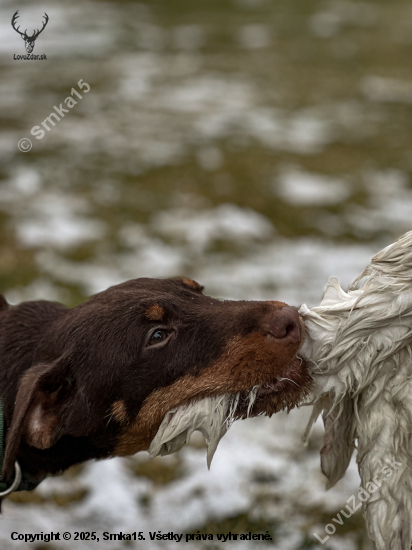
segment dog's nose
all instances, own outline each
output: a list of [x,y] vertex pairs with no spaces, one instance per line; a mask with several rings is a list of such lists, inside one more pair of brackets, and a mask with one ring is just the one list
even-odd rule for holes
[[289,306],[285,306],[275,312],[274,316],[269,326],[268,334],[277,339],[293,343],[300,343],[302,335],[301,326],[299,315],[297,310]]

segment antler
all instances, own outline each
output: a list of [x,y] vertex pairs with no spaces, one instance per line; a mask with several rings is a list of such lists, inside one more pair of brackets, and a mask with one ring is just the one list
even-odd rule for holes
[[41,29],[41,30],[37,29],[37,33],[34,29],[32,36],[28,36],[27,33],[27,28],[23,34],[21,31],[19,31],[20,26],[16,28],[15,24],[18,17],[19,17],[18,13],[18,9],[14,14],[11,21],[12,25],[12,26],[16,32],[17,32],[26,40],[34,41],[44,29],[48,22],[49,18],[47,14],[45,12],[44,16],[45,20]]
[[20,32],[19,30],[20,26],[16,28],[15,23],[18,17],[18,9],[14,14],[11,21],[12,26],[14,30],[24,37],[27,37],[27,28],[25,33]]
[[35,40],[44,29],[46,26],[48,22],[49,18],[47,14],[45,13],[43,17],[45,18],[45,22],[44,20],[43,25],[41,29],[42,30],[38,30],[37,28],[37,32],[34,32],[31,38],[33,40]]

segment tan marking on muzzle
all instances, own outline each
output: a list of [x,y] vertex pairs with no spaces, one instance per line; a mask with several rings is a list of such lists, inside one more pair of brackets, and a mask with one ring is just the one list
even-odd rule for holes
[[212,365],[204,369],[200,376],[189,374],[178,379],[171,385],[152,392],[146,399],[134,422],[127,427],[121,435],[114,451],[115,456],[123,456],[130,455],[142,450],[147,450],[165,415],[171,409],[194,400],[199,400],[207,396],[220,395],[227,393],[235,394],[240,391],[249,391],[253,386],[266,383],[272,380],[288,365],[295,356],[298,345],[269,342],[263,334],[256,333],[245,337],[238,336],[229,341],[220,358]]

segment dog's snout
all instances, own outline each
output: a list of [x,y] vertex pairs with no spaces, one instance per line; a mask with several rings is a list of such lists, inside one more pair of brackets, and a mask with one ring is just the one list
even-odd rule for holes
[[287,341],[293,343],[299,343],[302,337],[300,320],[298,312],[295,308],[289,306],[285,306],[276,311],[270,323],[268,333],[273,337],[277,339]]

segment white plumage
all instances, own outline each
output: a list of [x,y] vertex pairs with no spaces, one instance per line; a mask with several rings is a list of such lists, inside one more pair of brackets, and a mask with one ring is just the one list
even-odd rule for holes
[[[206,397],[200,400],[190,402],[184,405],[174,408],[167,412],[149,448],[149,454],[150,458],[172,454],[177,451],[189,441],[190,437],[194,431],[200,431],[205,438],[208,447],[207,454],[207,464],[209,469],[218,444],[234,421],[237,407],[242,397],[240,393]],[[247,396],[245,401],[248,406],[247,411],[248,416],[253,406],[259,386],[254,386]]]
[[[309,309],[304,305],[299,309],[309,334],[305,353],[310,362],[315,384],[313,395],[313,412],[306,433],[307,438],[315,419],[322,413],[325,426],[324,446],[321,451],[321,467],[331,487],[344,475],[357,442],[357,460],[363,489],[377,475],[382,485],[362,504],[369,534],[379,550],[409,550],[412,542],[412,231],[397,241],[380,252],[362,274],[356,279],[347,292],[343,291],[335,277],[330,279],[320,306]],[[401,465],[392,470],[392,474],[382,481],[382,469],[395,459]]]

